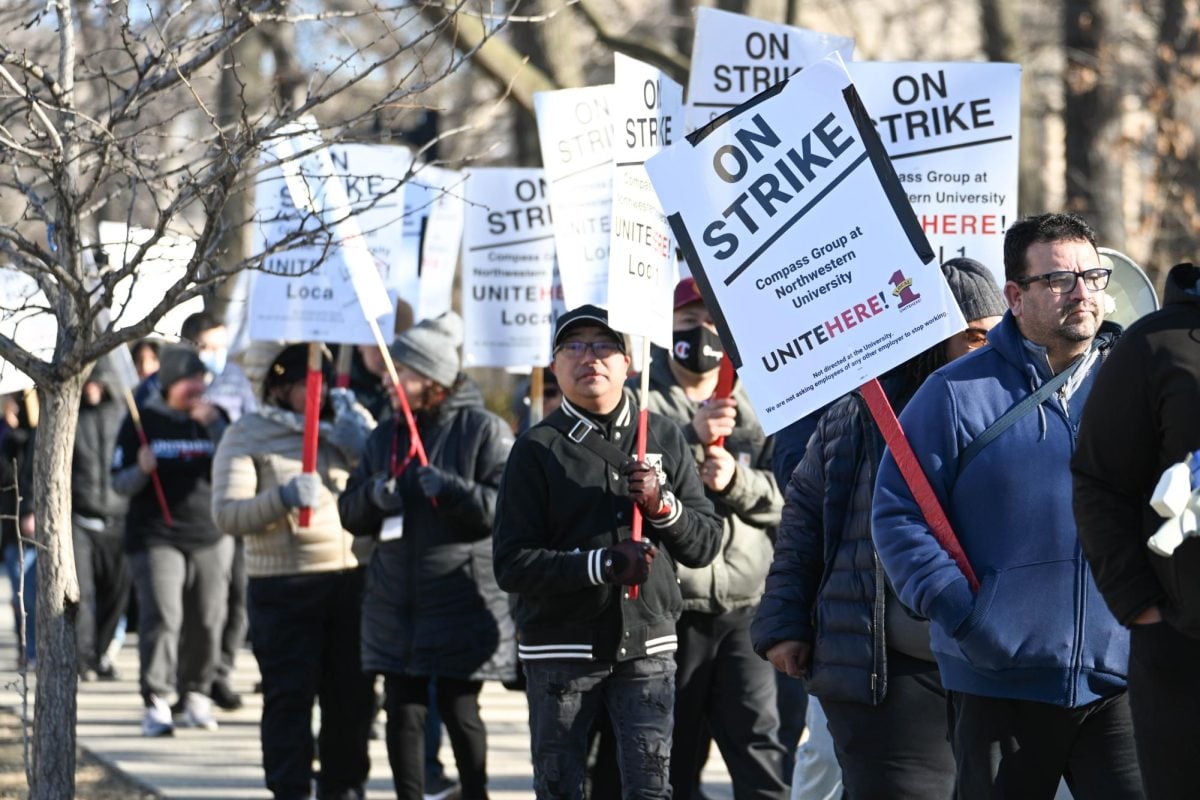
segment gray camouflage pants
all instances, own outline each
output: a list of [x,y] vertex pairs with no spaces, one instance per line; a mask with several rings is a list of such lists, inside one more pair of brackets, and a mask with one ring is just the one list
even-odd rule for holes
[[669,762],[673,724],[675,655],[669,653],[623,662],[525,661],[535,788],[538,800],[583,800],[589,730],[602,705],[610,716],[617,741],[624,800],[670,799]]

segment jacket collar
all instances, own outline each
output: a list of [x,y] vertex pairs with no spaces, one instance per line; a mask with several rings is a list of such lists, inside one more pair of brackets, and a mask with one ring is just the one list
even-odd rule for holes
[[[988,342],[992,349],[1016,368],[1039,382],[1046,380],[1053,376],[1045,347],[1028,340],[1022,335],[1010,310],[1005,313],[1000,323],[988,333]],[[1086,360],[1090,361],[1097,351],[1109,348],[1122,333],[1121,325],[1105,320],[1093,341]]]
[[607,436],[611,433],[611,429],[629,427],[636,411],[635,402],[630,390],[624,389],[619,410],[612,423],[609,430],[604,430],[600,424],[583,410],[573,406],[567,398],[563,396],[560,407],[567,416],[573,419],[581,420],[594,430],[598,431]]

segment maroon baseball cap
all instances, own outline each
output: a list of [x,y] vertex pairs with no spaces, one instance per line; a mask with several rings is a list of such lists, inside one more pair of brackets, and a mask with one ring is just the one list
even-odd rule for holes
[[704,302],[703,298],[700,293],[697,283],[693,277],[687,277],[679,282],[676,286],[674,292],[674,303],[673,308],[678,309],[684,306],[697,302]]

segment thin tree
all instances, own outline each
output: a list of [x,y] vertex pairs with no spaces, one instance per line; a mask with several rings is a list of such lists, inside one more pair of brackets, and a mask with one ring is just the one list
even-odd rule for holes
[[[0,359],[28,375],[37,385],[42,412],[33,465],[38,546],[38,658],[30,795],[35,800],[70,797],[74,795],[76,694],[75,613],[79,597],[71,540],[70,483],[72,452],[82,385],[91,365],[112,349],[148,335],[165,312],[245,269],[261,269],[268,253],[227,252],[232,230],[248,223],[246,212],[231,203],[252,189],[261,149],[284,126],[310,114],[319,119],[327,141],[387,108],[420,102],[419,95],[459,68],[504,24],[493,20],[471,47],[455,50],[438,43],[450,30],[454,12],[467,12],[466,0],[446,4],[452,15],[432,20],[409,3],[357,0],[289,7],[286,0],[84,3],[71,0],[6,3],[0,14],[0,209],[0,271],[22,274],[37,287],[30,301],[0,298],[0,320],[34,312],[52,315],[58,326],[50,354],[33,353],[13,336],[0,335]],[[154,246],[174,234],[191,238],[196,246],[182,276],[141,319],[124,319],[113,306],[118,283],[137,280]],[[254,83],[258,71],[238,62],[245,44],[264,31],[285,42],[284,31],[310,42],[327,33],[320,63],[300,64],[274,79],[301,84],[303,100],[292,105],[278,102],[279,93]],[[150,231],[150,236],[111,268],[103,269],[95,251],[97,222],[106,210]],[[372,78],[383,65],[397,67],[402,80],[382,86]],[[320,240],[327,233],[310,225],[303,238]],[[304,244],[300,234],[277,247]],[[239,102],[221,107],[221,92]]]

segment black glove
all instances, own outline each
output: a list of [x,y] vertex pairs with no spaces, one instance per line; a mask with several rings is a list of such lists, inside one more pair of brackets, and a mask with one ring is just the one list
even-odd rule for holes
[[645,517],[656,517],[661,514],[662,500],[662,489],[656,469],[647,462],[643,461],[631,461],[622,466],[621,472],[626,478],[632,500],[641,510]]
[[446,472],[437,467],[429,465],[417,468],[416,473],[417,479],[421,492],[428,498],[436,498],[444,492],[449,482]]
[[643,584],[648,578],[652,562],[658,552],[657,548],[647,540],[637,541],[628,538],[605,550],[602,557],[602,576],[605,581],[612,584],[630,586]]
[[369,495],[371,502],[388,515],[395,515],[403,511],[404,503],[402,489],[399,480],[384,472],[376,475],[372,480],[369,491]]

